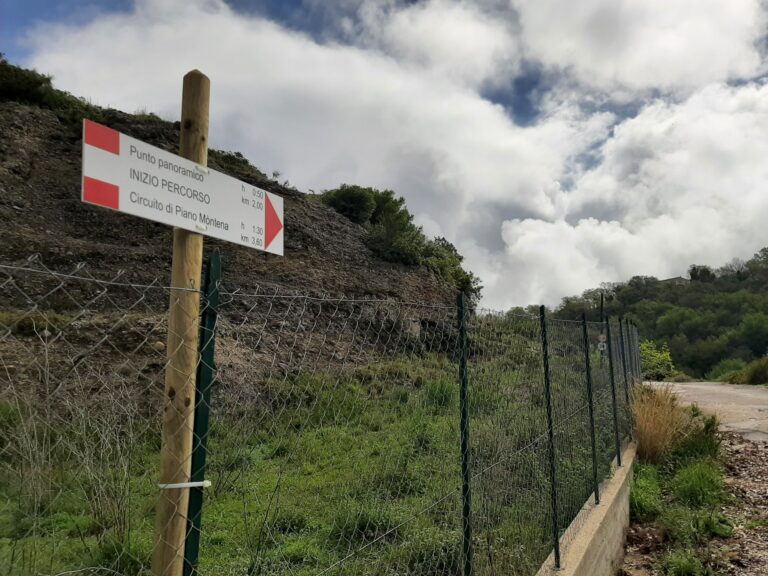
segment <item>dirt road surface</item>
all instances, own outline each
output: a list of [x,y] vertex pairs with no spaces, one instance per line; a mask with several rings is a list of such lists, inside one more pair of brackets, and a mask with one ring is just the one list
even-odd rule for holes
[[693,382],[678,384],[668,384],[686,405],[696,403],[703,412],[716,414],[721,422],[721,429],[738,433],[750,440],[755,441],[768,442],[768,389],[762,386],[725,384],[710,382]]

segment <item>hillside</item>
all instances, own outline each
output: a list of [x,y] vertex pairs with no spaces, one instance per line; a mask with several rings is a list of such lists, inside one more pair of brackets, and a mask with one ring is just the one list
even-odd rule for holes
[[[0,261],[5,264],[22,264],[30,255],[40,254],[43,262],[59,270],[69,270],[75,263],[85,262],[92,274],[102,277],[111,276],[119,269],[125,270],[124,279],[134,282],[167,281],[170,273],[171,228],[81,203],[81,117],[89,117],[131,136],[175,153],[178,147],[179,123],[165,121],[151,114],[133,115],[110,109],[101,109],[53,88],[46,77],[11,65],[0,58],[0,217],[4,223],[0,245]],[[239,154],[210,150],[209,166],[285,197],[285,257],[278,257],[207,238],[206,252],[218,246],[223,254],[225,283],[246,291],[263,284],[272,284],[300,292],[432,302],[454,302],[455,289],[425,266],[396,264],[376,257],[364,243],[366,230],[312,197],[268,178]],[[210,137],[215,144],[217,137],[213,129]]]
[[578,318],[584,310],[590,318],[599,319],[600,293],[606,295],[605,312],[611,315],[622,315],[637,323],[644,338],[668,345],[676,367],[695,377],[718,378],[764,356],[768,350],[768,248],[764,248],[746,262],[735,260],[717,269],[692,264],[686,277],[661,280],[654,277],[637,276],[624,283],[613,284],[585,291],[582,296],[565,298],[555,313],[558,317],[566,319]]

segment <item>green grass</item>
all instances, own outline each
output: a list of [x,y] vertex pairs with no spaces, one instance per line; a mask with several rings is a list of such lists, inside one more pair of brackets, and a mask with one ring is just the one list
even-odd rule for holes
[[[220,395],[214,401],[206,475],[213,485],[205,493],[200,563],[201,574],[311,574],[342,561],[344,574],[461,574],[461,471],[457,365],[442,356],[414,354],[387,358],[337,371],[299,372],[257,383],[258,400],[244,405]],[[60,417],[48,421],[42,405],[0,405],[0,431],[18,440],[19,455],[36,445],[42,465],[27,467],[6,451],[0,463],[13,474],[0,476],[0,573],[16,576],[70,571],[98,564],[131,576],[148,569],[153,537],[159,448],[157,423],[127,406],[130,423],[95,403],[86,420]],[[472,433],[478,570],[490,572],[509,565],[512,576],[530,576],[551,551],[551,529],[541,507],[547,501],[546,408],[540,400],[541,374],[537,350],[540,344],[513,333],[511,353],[494,346],[492,339],[477,344],[477,355],[470,360]],[[590,444],[581,426],[561,429],[560,436],[569,449],[558,451],[561,521],[567,523],[590,495]],[[553,361],[553,388],[564,407],[577,406],[583,380],[571,378],[578,363],[565,348]],[[609,433],[601,442],[601,462],[610,460],[614,439]],[[56,426],[36,429],[33,423],[54,422]]]
[[660,563],[660,569],[661,573],[667,576],[708,576],[714,573],[705,568],[695,552],[686,550],[679,550],[668,553]]
[[663,509],[663,505],[659,475],[658,469],[652,465],[645,465],[639,464],[636,469],[630,494],[630,511],[632,519],[636,521],[645,522],[655,520],[661,513]]
[[687,465],[678,471],[672,479],[671,484],[673,493],[676,499],[687,505],[698,508],[715,505],[721,502],[724,496],[722,473],[717,465],[708,461],[698,461]]
[[[212,425],[207,475],[215,484],[206,494],[200,564],[203,573],[283,574],[329,566],[362,546],[365,551],[345,563],[345,574],[367,573],[366,565],[401,565],[406,573],[428,573],[427,564],[453,565],[460,538],[460,474],[457,389],[455,365],[429,355],[415,361],[396,358],[357,369],[341,374],[298,374],[285,381],[268,382],[262,386],[263,399],[238,421],[232,413]],[[82,475],[72,454],[49,458],[55,468],[45,470],[45,486],[27,483],[21,467],[17,476],[0,478],[0,513],[0,571],[11,576],[28,576],[32,555],[39,566],[57,573],[87,565],[100,565],[133,576],[149,566],[147,552],[151,547],[156,490],[153,481],[157,465],[156,447],[141,434],[132,454],[112,453],[115,458],[131,458],[127,478],[120,473],[105,474],[115,462],[103,458],[98,476],[112,492],[92,493],[89,475]],[[0,429],[16,435],[35,417],[12,406],[0,405]],[[78,431],[76,426],[61,420],[57,434],[80,446],[89,445],[93,432]],[[122,494],[130,497],[124,521],[107,513]],[[112,535],[118,525],[127,527],[122,537]],[[57,495],[47,504],[39,497]],[[7,460],[4,469],[16,467]]]
[[696,407],[685,408],[677,407],[680,417],[687,423],[681,427],[669,450],[665,451],[657,464],[639,463],[636,467],[630,498],[630,511],[635,522],[651,522],[660,529],[664,539],[666,551],[657,564],[658,573],[669,576],[714,576],[716,567],[708,552],[713,539],[730,537],[733,532],[733,524],[719,511],[719,505],[725,501],[726,495],[723,485],[723,470],[719,463],[721,444],[716,418],[706,416]]

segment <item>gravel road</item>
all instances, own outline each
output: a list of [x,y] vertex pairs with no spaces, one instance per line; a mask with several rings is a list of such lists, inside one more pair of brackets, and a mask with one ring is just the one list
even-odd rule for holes
[[725,384],[712,382],[690,382],[692,383],[668,384],[685,404],[697,404],[704,412],[716,414],[720,420],[722,430],[736,432],[750,440],[768,442],[768,388],[762,386]]

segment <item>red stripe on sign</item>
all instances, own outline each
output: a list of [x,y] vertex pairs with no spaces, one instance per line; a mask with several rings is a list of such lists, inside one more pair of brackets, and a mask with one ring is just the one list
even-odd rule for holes
[[85,176],[83,183],[83,201],[90,203],[117,210],[119,209],[119,187],[113,184]]
[[96,147],[115,154],[120,154],[120,134],[115,130],[86,119],[84,121],[84,139],[86,144]]

